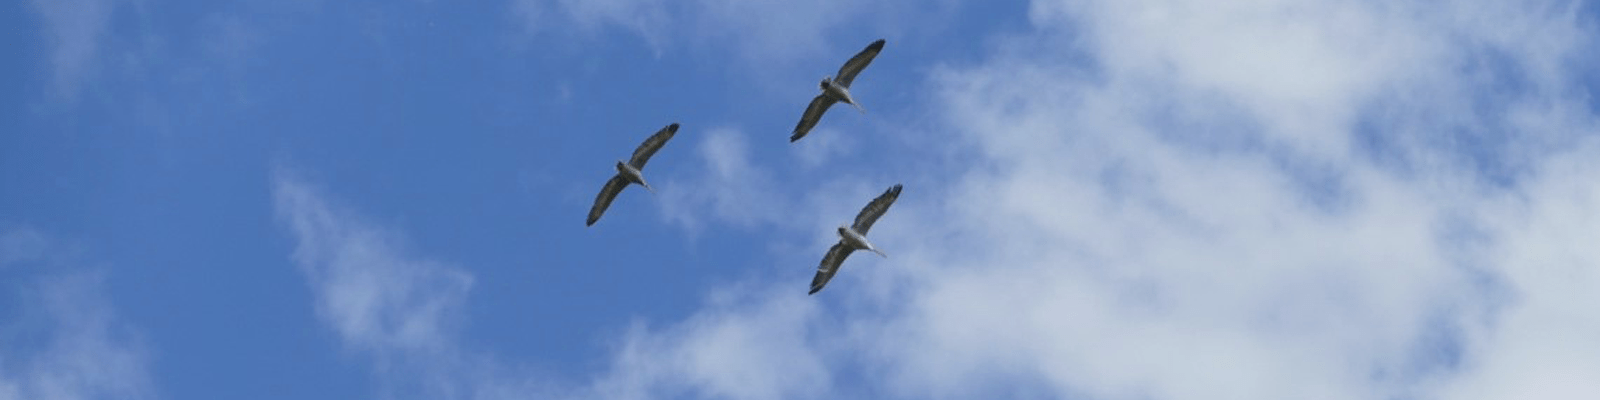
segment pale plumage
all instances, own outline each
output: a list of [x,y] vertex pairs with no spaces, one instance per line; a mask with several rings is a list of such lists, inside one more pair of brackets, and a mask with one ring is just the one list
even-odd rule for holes
[[845,63],[834,77],[824,77],[819,85],[822,93],[813,98],[793,132],[791,136],[791,142],[796,141],[808,134],[811,129],[815,126],[827,109],[837,102],[841,101],[851,105],[861,112],[865,112],[863,108],[854,100],[849,91],[849,87],[855,78],[877,55],[885,44],[885,40],[879,39],[869,45]]
[[844,260],[855,250],[868,250],[886,258],[884,253],[866,240],[865,236],[872,226],[888,209],[895,201],[901,192],[902,185],[896,184],[871,202],[860,211],[851,226],[839,226],[840,241],[831,247],[821,262],[811,285],[809,294],[813,294],[821,290],[836,273]]
[[653,193],[653,188],[643,179],[642,170],[650,158],[669,140],[675,135],[679,127],[678,123],[671,123],[644,141],[634,152],[629,161],[625,163],[619,160],[616,165],[617,174],[607,181],[598,195],[588,215],[586,226],[591,226],[600,218],[618,194],[631,183],[641,185]]

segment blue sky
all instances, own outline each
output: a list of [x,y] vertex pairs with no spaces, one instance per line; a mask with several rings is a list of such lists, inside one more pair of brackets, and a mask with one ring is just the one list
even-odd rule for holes
[[[502,1],[498,2],[27,0],[0,11],[0,39],[14,56],[0,60],[0,399],[780,398],[1367,399],[1591,398],[1600,391],[1600,312],[1600,121],[1595,5],[1568,1],[1379,2],[1247,1],[818,2]],[[906,191],[871,233],[888,258],[857,254],[819,295],[804,295],[818,261],[859,207],[896,182]],[[853,87],[867,114],[836,107],[803,141],[786,140],[821,78],[878,37],[889,43]],[[683,127],[644,170],[658,194],[628,188],[593,228],[581,222],[601,185],[644,138],[672,121]]]

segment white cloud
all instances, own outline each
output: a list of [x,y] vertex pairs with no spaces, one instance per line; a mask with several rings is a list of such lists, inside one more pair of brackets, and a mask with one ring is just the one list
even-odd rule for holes
[[689,179],[666,179],[660,186],[662,212],[668,220],[681,224],[691,231],[698,231],[706,222],[707,215],[714,221],[747,228],[781,221],[790,205],[777,191],[777,180],[772,172],[752,162],[745,134],[736,130],[720,128],[705,131],[696,149],[701,165],[684,175],[694,177]]
[[620,28],[638,35],[659,53],[671,46],[703,46],[719,52],[730,51],[740,55],[739,59],[765,66],[784,66],[832,51],[832,37],[846,37],[863,44],[888,34],[940,29],[937,23],[958,15],[954,1],[908,1],[864,2],[842,1],[798,2],[774,0],[730,1],[726,0],[703,0],[679,2],[652,0],[543,1],[539,0],[514,0],[510,6],[530,33],[551,34],[575,26],[591,34],[605,28]]
[[[278,218],[290,228],[296,240],[293,261],[307,277],[316,297],[315,303],[318,316],[338,333],[345,344],[372,358],[380,374],[394,374],[383,378],[404,381],[419,369],[425,372],[452,371],[458,355],[453,340],[454,317],[459,317],[461,304],[473,281],[472,276],[447,264],[406,256],[394,233],[370,225],[325,200],[316,189],[281,171],[273,183],[274,204]],[[423,381],[424,389],[446,393],[454,389]]]
[[81,86],[97,72],[95,61],[102,51],[101,46],[105,33],[109,29],[111,17],[117,7],[119,0],[32,0],[31,4],[42,19],[42,25],[50,53],[49,58],[55,94],[67,99],[75,98]]
[[321,190],[303,181],[287,169],[281,169],[273,176],[272,189],[276,216],[291,232],[296,244],[292,260],[311,284],[317,316],[338,334],[343,345],[372,362],[379,398],[488,399],[548,398],[559,395],[560,388],[537,375],[501,362],[492,355],[463,350],[457,332],[463,327],[463,303],[474,281],[473,275],[459,267],[409,254],[398,232],[364,221],[361,216],[327,198]]
[[[104,273],[76,268],[72,250],[31,229],[10,229],[1,236],[5,246],[0,247],[0,268],[12,267],[7,273],[21,290],[14,294],[19,311],[1,326],[8,343],[0,343],[0,400],[23,400],[141,399],[153,396],[149,372],[149,356],[130,326],[118,319],[110,301],[104,297]],[[10,263],[38,262],[38,265],[11,266]]]
[[9,229],[0,235],[0,268],[9,266],[13,263],[36,260],[44,256],[44,251],[48,245],[46,238],[34,229],[21,228],[19,229]]
[[829,128],[816,128],[801,142],[795,142],[791,146],[801,167],[808,169],[813,169],[824,166],[842,156],[850,155],[859,142],[858,138],[848,133]]
[[[790,295],[758,299],[715,298],[702,313],[667,328],[654,331],[637,322],[623,337],[612,362],[612,372],[600,376],[582,397],[614,399],[637,399],[684,395],[696,398],[769,399],[816,397],[829,392],[830,374],[816,350],[821,344],[815,328],[817,306],[797,290],[787,290]],[[753,299],[758,303],[743,303]]]
[[1593,288],[1600,287],[1600,246],[1596,245],[1600,223],[1600,184],[1595,183],[1600,167],[1594,160],[1600,143],[1589,142],[1582,148],[1556,157],[1543,165],[1543,175],[1484,215],[1498,245],[1484,257],[1500,266],[1494,271],[1504,278],[1512,293],[1503,310],[1473,330],[1467,369],[1460,378],[1444,388],[1449,399],[1540,398],[1580,399],[1600,395],[1600,384],[1584,377],[1600,373],[1600,344],[1590,338],[1600,335],[1600,316],[1590,306],[1600,299]]
[[632,31],[659,53],[666,43],[669,25],[667,3],[657,0],[600,0],[594,1],[550,0],[514,0],[509,3],[513,13],[524,27],[524,32],[538,35],[559,32],[570,33],[572,28],[591,36],[605,28],[616,27]]

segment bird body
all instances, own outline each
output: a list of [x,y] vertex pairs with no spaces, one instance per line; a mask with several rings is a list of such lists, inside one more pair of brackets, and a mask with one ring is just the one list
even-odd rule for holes
[[880,39],[870,44],[845,63],[840,69],[837,74],[831,77],[824,77],[819,84],[821,93],[815,96],[809,104],[791,135],[791,142],[796,141],[808,134],[811,129],[815,126],[827,109],[837,102],[843,102],[852,106],[864,114],[864,109],[852,96],[849,89],[854,79],[876,56],[885,44],[885,40]]
[[616,165],[617,172],[603,187],[599,193],[587,217],[586,226],[592,226],[600,218],[619,193],[630,184],[638,184],[654,194],[653,188],[644,180],[642,170],[651,157],[669,140],[675,135],[679,127],[679,123],[672,123],[657,132],[643,142],[635,151],[632,157],[626,162],[619,160]]
[[627,182],[640,185],[654,194],[653,188],[645,181],[641,170],[619,160],[616,165],[618,175],[627,180]]
[[882,216],[898,197],[902,189],[902,185],[896,184],[877,197],[859,212],[853,224],[849,226],[840,226],[837,231],[841,239],[831,247],[821,262],[811,285],[809,294],[813,294],[821,290],[836,273],[844,260],[856,250],[868,250],[886,258],[886,254],[869,242],[865,236],[877,219]]
[[840,243],[847,245],[856,250],[865,250],[874,252],[885,258],[888,256],[877,248],[865,238],[865,236],[846,226],[839,226],[838,233],[841,239]]
[[834,82],[831,77],[824,77],[820,85],[822,90],[822,96],[826,96],[833,101],[846,103],[854,107],[863,114],[865,113],[864,109],[854,100],[847,86],[841,85]]

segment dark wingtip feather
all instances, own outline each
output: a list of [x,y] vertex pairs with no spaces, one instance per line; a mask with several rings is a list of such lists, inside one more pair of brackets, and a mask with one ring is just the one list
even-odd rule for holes
[[805,135],[798,132],[797,132],[791,135],[790,142],[793,143],[795,142],[804,136]]
[[813,286],[808,293],[808,295],[813,295],[821,290],[822,286]]
[[869,45],[868,48],[879,50],[885,45],[886,41],[885,39],[880,38]]
[[679,127],[679,123],[675,122],[668,125],[667,129],[673,132],[677,131]]

